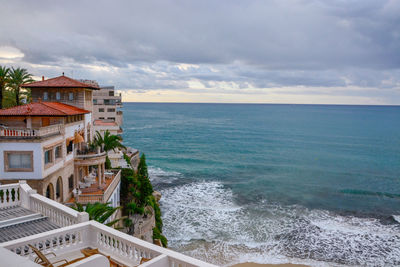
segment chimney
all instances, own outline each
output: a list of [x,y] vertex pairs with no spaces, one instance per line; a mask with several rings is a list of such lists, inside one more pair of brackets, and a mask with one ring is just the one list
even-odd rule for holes
[[62,72],[62,76],[64,76],[64,72]]
[[42,81],[44,81],[44,76],[42,76]]

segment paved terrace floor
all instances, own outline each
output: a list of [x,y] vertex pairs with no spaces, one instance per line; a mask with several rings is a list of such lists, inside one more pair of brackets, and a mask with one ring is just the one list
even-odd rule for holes
[[[89,187],[80,189],[81,193],[82,191],[81,195],[99,195],[104,193],[111,183],[115,177],[116,176],[115,174],[111,176],[105,178],[105,182],[102,184],[103,188],[99,188],[99,179],[100,178],[96,177],[96,182],[94,183]],[[65,203],[70,204],[72,204],[76,201],[74,197],[73,196]]]
[[48,218],[40,214],[24,208],[19,206],[14,206],[16,207],[11,207],[0,209],[0,243],[40,233],[59,228],[61,228],[55,224],[50,222]]

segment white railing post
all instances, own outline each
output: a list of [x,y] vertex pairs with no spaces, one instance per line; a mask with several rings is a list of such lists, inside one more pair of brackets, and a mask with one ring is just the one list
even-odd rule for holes
[[31,205],[31,201],[30,196],[37,193],[37,191],[33,189],[27,184],[26,180],[20,180],[19,183],[20,190],[20,194],[21,206],[27,209],[30,209]]
[[77,223],[85,222],[89,221],[89,214],[86,212],[79,212],[77,218]]

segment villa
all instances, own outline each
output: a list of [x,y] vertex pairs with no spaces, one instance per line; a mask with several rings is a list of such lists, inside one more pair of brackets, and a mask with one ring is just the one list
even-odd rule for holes
[[78,81],[63,75],[55,78],[39,81],[23,85],[22,87],[31,89],[32,100],[30,104],[0,110],[0,180],[1,184],[14,183],[23,179],[40,194],[61,203],[72,203],[76,201],[82,203],[111,202],[113,207],[119,206],[120,177],[120,170],[105,170],[106,153],[98,147],[89,146],[94,137],[93,115],[93,92],[101,89],[95,84]]
[[[0,255],[3,266],[93,266],[97,267],[116,266],[190,267],[197,266],[214,266],[134,237],[94,221],[89,221],[89,215],[85,212],[77,212],[66,205],[76,202],[83,204],[99,202],[108,203],[113,207],[120,206],[121,169],[105,169],[106,152],[92,143],[97,130],[103,135],[106,129],[113,134],[122,134],[122,128],[121,95],[114,95],[114,87],[99,88],[95,81],[78,81],[63,75],[55,78],[24,84],[23,88],[31,89],[32,102],[28,104],[0,110]],[[110,153],[113,167],[121,166],[121,162],[127,164],[120,150]],[[131,155],[131,162],[138,159],[138,150],[127,149],[127,154]],[[116,212],[105,222],[113,220],[121,214]]]

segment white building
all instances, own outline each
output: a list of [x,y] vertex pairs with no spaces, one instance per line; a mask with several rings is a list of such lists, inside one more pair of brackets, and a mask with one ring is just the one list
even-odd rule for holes
[[62,203],[77,201],[83,203],[100,201],[105,202],[111,201],[115,206],[119,206],[120,171],[105,170],[105,153],[88,145],[93,139],[93,128],[92,117],[93,101],[92,92],[100,89],[95,85],[79,82],[63,75],[58,77],[26,84],[22,87],[32,89],[32,103],[0,110],[0,183],[14,183],[20,179],[25,179],[29,185],[42,195]]
[[[93,106],[94,132],[99,132],[102,136],[107,131],[109,131],[111,135],[121,135],[123,131],[121,127],[123,123],[123,113],[120,109],[122,106],[121,98],[121,94],[116,94],[114,86],[106,86],[99,88],[101,89],[93,92]],[[115,151],[109,151],[108,156],[111,162],[112,167],[125,167],[125,162],[122,151],[117,150]]]

